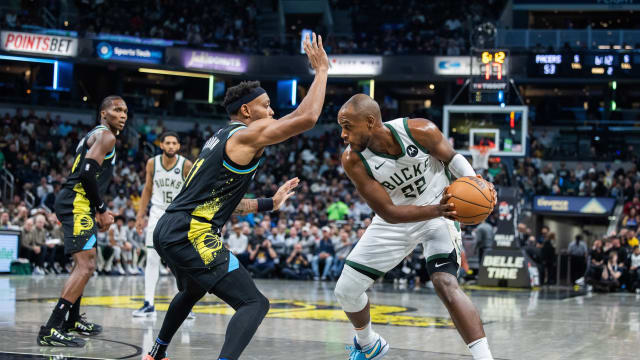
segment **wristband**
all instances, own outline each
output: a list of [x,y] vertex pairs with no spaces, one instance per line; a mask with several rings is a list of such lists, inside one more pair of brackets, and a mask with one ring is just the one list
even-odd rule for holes
[[102,214],[102,213],[106,212],[107,209],[105,203],[103,202],[102,201],[100,205],[96,207],[96,210],[97,212]]
[[272,198],[259,198],[261,199],[257,199],[258,203],[258,207],[257,212],[269,211],[273,210],[274,206],[274,202]]

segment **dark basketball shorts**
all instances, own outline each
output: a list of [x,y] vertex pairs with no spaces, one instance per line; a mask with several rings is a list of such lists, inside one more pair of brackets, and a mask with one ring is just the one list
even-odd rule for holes
[[194,281],[205,290],[209,291],[229,272],[238,268],[238,260],[223,245],[222,238],[209,222],[196,218],[184,212],[168,212],[161,217],[156,226],[153,237],[153,246],[163,260],[169,265],[177,280],[178,289],[182,291],[190,279]]
[[56,216],[61,223],[63,228],[65,254],[70,255],[83,250],[89,250],[95,247],[97,240],[96,235],[98,230],[95,221],[95,213],[92,208],[88,199],[82,194],[69,189],[63,189],[56,198],[55,207]]

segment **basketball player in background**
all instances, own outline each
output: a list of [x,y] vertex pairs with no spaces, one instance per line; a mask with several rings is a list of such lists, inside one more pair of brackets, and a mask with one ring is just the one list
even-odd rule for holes
[[[147,257],[144,275],[145,289],[145,298],[143,306],[132,313],[134,317],[149,317],[155,315],[154,296],[157,283],[160,273],[161,262],[160,257],[153,247],[153,232],[158,221],[181,188],[185,177],[192,167],[191,161],[178,154],[180,147],[178,134],[174,132],[164,132],[160,138],[160,146],[163,153],[149,159],[146,164],[146,181],[141,196],[140,203],[136,219],[136,230],[142,235],[147,208],[150,200],[151,205],[145,239],[147,250]],[[194,314],[189,314],[192,319]]]
[[70,174],[62,189],[56,198],[55,211],[63,229],[65,254],[73,257],[74,267],[63,288],[62,293],[46,325],[41,327],[37,339],[38,344],[44,346],[73,347],[82,347],[86,342],[81,338],[68,333],[73,332],[89,336],[101,334],[102,326],[86,321],[80,314],[80,306],[82,294],[88,281],[95,271],[97,232],[99,227],[101,231],[106,231],[113,222],[113,215],[107,208],[101,196],[106,190],[112,178],[115,161],[115,150],[116,136],[124,128],[127,118],[127,105],[120,96],[108,96],[101,103],[98,116],[100,124],[83,137],[76,148],[76,153]]
[[347,145],[341,159],[346,173],[376,215],[363,236],[349,255],[335,289],[335,294],[347,316],[355,328],[354,346],[349,347],[351,360],[382,358],[389,349],[388,343],[371,328],[370,305],[365,291],[381,276],[393,268],[422,241],[429,274],[438,295],[447,308],[456,327],[475,359],[492,359],[481,321],[476,309],[470,300],[458,286],[457,274],[460,263],[461,238],[458,224],[450,219],[456,214],[453,204],[446,204],[451,195],[444,195],[450,182],[449,173],[455,177],[476,176],[475,171],[463,156],[456,153],[437,127],[429,120],[401,118],[382,123],[379,105],[367,95],[357,94],[344,104],[338,114],[338,123],[342,128],[341,137]]
[[313,42],[305,38],[304,49],[316,74],[307,94],[296,110],[278,120],[274,119],[269,97],[257,82],[243,82],[229,89],[223,102],[232,122],[219,130],[206,142],[186,179],[183,188],[158,222],[154,234],[154,247],[174,272],[180,290],[170,305],[155,343],[145,360],[165,360],[168,344],[194,305],[208,292],[213,293],[236,310],[227,327],[225,339],[218,359],[237,360],[250,341],[269,309],[269,301],[259,292],[247,271],[222,244],[221,230],[232,214],[243,214],[276,210],[290,197],[298,183],[297,178],[287,181],[270,199],[243,199],[257,169],[262,162],[265,147],[280,143],[313,127],[322,113],[328,73],[328,58],[322,46],[322,41],[313,34]]

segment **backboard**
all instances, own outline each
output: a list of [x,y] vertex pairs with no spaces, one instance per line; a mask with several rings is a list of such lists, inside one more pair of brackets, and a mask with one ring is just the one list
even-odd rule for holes
[[490,156],[524,156],[526,149],[526,141],[528,121],[528,106],[503,106],[459,105],[452,105],[443,107],[443,133],[457,152],[467,156],[471,155],[469,150],[470,146],[483,145],[491,141],[496,144],[497,148]]

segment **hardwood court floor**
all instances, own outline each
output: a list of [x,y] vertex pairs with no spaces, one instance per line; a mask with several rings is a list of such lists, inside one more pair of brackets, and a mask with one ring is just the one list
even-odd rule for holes
[[[498,359],[636,359],[640,350],[640,296],[629,294],[588,295],[567,290],[490,290],[467,287],[466,291],[480,311],[494,357]],[[131,312],[140,306],[144,289],[143,277],[93,277],[85,291],[82,312],[86,312],[88,319],[104,326],[104,333],[88,341],[86,347],[79,349],[46,348],[37,346],[35,341],[38,328],[48,318],[66,276],[0,276],[0,359],[141,359],[143,351],[148,351],[158,331],[171,297],[177,291],[170,275],[161,277],[156,297],[157,318],[141,320],[132,318]],[[351,327],[335,301],[333,290],[334,282],[297,282],[277,280],[257,280],[258,287],[272,302],[271,310],[241,359],[347,359],[345,348],[353,336]],[[426,289],[415,291],[378,284],[369,293],[375,330],[381,333],[392,346],[385,360],[415,359],[472,359],[465,345],[453,327],[446,310],[432,290]],[[213,296],[208,295],[194,308],[197,318],[186,322],[174,338],[169,349],[170,359],[216,359],[219,351],[232,310]]]

